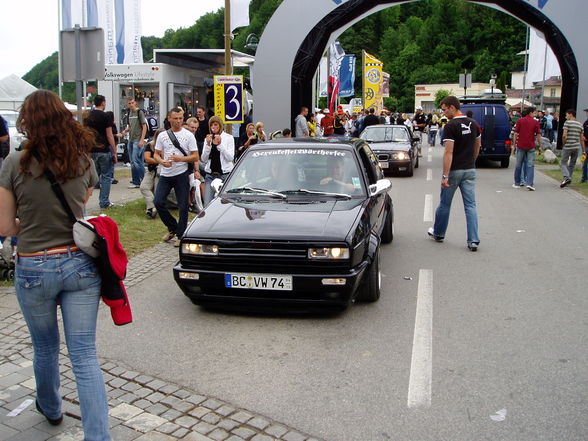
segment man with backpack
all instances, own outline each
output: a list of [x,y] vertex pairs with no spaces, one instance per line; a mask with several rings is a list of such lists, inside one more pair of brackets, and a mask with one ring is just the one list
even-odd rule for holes
[[139,109],[138,105],[134,99],[130,98],[127,101],[127,106],[129,110],[128,115],[128,124],[125,130],[129,135],[128,148],[128,152],[131,164],[131,168],[132,180],[129,188],[139,188],[145,173],[144,160],[144,144],[147,132],[147,121],[143,110]]

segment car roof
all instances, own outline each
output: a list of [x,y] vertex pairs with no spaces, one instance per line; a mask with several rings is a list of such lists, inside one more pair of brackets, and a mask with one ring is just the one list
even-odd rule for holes
[[379,124],[377,125],[372,125],[365,128],[365,130],[372,128],[395,128],[393,127],[402,128],[408,128],[406,125],[402,124]]
[[261,150],[269,148],[300,148],[304,147],[309,148],[338,149],[355,149],[365,141],[356,138],[342,137],[308,137],[286,138],[282,137],[253,145],[247,149],[250,150]]
[[18,115],[19,112],[9,109],[0,109],[0,114],[14,114]]

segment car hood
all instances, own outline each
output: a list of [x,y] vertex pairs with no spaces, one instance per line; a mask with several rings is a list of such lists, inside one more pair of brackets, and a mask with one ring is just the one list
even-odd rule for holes
[[364,200],[360,199],[343,200],[301,201],[290,200],[289,202],[271,199],[247,201],[216,198],[192,221],[184,237],[192,237],[212,239],[272,239],[287,240],[340,241],[345,240],[360,212]]
[[411,143],[407,141],[405,142],[387,142],[369,143],[371,150],[375,152],[380,151],[408,151],[411,147]]

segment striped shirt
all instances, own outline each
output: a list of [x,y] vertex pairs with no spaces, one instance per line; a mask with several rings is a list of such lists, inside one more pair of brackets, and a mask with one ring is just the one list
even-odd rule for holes
[[583,126],[579,121],[575,120],[566,120],[564,124],[564,130],[567,130],[567,135],[566,142],[564,148],[568,149],[577,148],[581,145],[580,141],[583,130]]

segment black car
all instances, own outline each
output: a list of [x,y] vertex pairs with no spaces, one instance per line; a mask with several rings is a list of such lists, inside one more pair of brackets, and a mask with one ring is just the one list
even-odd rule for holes
[[273,308],[284,304],[290,309],[307,311],[320,307],[343,310],[354,300],[374,302],[380,295],[379,246],[393,240],[393,206],[389,191],[391,184],[383,175],[377,159],[365,141],[359,140],[284,138],[250,147],[242,157],[216,197],[191,223],[181,241],[180,261],[174,269],[174,277],[183,292],[195,304],[213,306],[235,305],[239,307],[269,305]]
[[413,176],[414,172],[414,168],[418,168],[419,164],[418,145],[418,138],[413,137],[411,130],[406,125],[376,125],[368,127],[361,133],[360,138],[368,142],[372,150],[377,156],[381,166],[385,172],[388,170],[392,171],[403,172],[408,176]]

